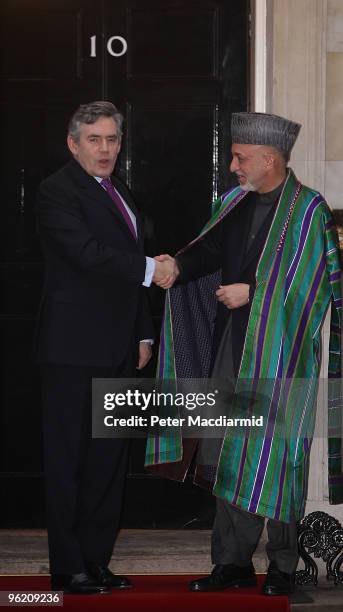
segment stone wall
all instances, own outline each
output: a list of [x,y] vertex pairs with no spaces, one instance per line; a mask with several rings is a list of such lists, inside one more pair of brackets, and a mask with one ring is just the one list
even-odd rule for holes
[[327,73],[326,78],[326,153],[325,176],[325,191],[326,197],[332,208],[343,209],[343,4],[342,0],[327,0],[327,29],[326,62]]
[[[292,154],[291,165],[302,182],[321,191],[332,208],[343,208],[343,0],[256,0],[253,4],[253,61],[252,71],[254,78],[252,108],[257,111],[264,111],[282,115],[302,123],[302,129]],[[306,513],[319,509],[335,516],[343,523],[343,505],[330,506],[328,502],[327,469],[327,405],[324,381],[318,403],[316,433],[312,449],[308,499]],[[327,316],[323,332],[323,352],[322,375],[325,382],[327,369],[329,320]]]

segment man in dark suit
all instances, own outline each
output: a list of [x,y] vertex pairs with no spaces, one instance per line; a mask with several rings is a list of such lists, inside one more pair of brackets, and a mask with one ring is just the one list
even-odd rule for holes
[[143,368],[151,357],[152,322],[145,300],[143,285],[149,286],[152,280],[157,280],[165,267],[144,255],[140,218],[128,191],[116,178],[108,179],[114,169],[121,144],[122,116],[110,102],[95,102],[80,106],[70,121],[67,142],[73,158],[68,164],[42,182],[39,190],[37,211],[39,231],[46,262],[45,280],[37,330],[36,353],[41,369],[44,447],[49,551],[52,589],[85,594],[106,592],[111,588],[127,588],[131,586],[128,578],[112,574],[108,567],[118,528],[128,452],[127,441],[118,439],[91,439],[91,386],[93,377],[133,377],[136,367]]

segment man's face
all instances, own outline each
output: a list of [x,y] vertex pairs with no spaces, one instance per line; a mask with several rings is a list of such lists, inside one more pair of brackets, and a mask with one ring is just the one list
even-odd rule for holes
[[121,141],[116,122],[110,117],[102,117],[92,124],[81,124],[80,129],[80,135],[77,142],[69,135],[67,141],[70,150],[75,158],[89,175],[107,178],[113,172],[120,149],[121,145]]
[[268,148],[261,145],[239,144],[232,144],[232,161],[230,165],[230,171],[236,173],[241,189],[245,191],[262,191],[268,175],[270,167],[268,163]]

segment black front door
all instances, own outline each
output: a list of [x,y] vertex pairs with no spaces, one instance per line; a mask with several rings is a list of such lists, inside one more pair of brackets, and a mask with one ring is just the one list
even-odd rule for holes
[[[195,236],[209,217],[212,200],[231,183],[228,167],[230,157],[229,126],[231,112],[247,108],[248,0],[100,0],[4,0],[1,4],[1,102],[3,135],[2,190],[3,194],[0,257],[1,280],[4,292],[0,314],[2,345],[2,395],[0,453],[0,489],[4,497],[2,503],[3,525],[35,526],[44,524],[39,389],[37,372],[31,360],[31,347],[42,279],[43,266],[35,229],[34,205],[36,188],[42,178],[55,170],[68,159],[65,141],[68,118],[80,103],[98,99],[110,99],[125,115],[125,136],[117,173],[127,182],[143,215],[147,254],[173,253]],[[192,486],[161,481],[143,473],[143,443],[133,443],[123,524],[130,526],[165,526],[197,524],[198,517],[210,515],[212,498]],[[164,298],[163,291],[155,287],[150,290],[151,303],[158,330]]]

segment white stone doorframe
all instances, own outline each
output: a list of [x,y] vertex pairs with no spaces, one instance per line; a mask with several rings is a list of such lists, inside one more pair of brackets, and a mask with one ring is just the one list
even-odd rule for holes
[[[251,38],[252,42],[251,63],[251,109],[260,112],[270,112],[287,116],[302,123],[301,137],[295,147],[292,158],[292,166],[301,180],[325,194],[325,107],[327,0],[251,0]],[[306,514],[316,510],[320,510],[336,517],[343,524],[343,505],[330,505],[328,501],[327,466],[327,405],[325,391],[325,382],[328,360],[329,314],[327,315],[323,330],[323,356],[321,377],[324,382],[321,386],[318,401],[315,439],[312,446],[309,484]]]
[[253,111],[260,112],[266,112],[267,68],[267,0],[253,0],[251,4],[251,59],[252,63],[251,70],[251,97],[250,104]]

